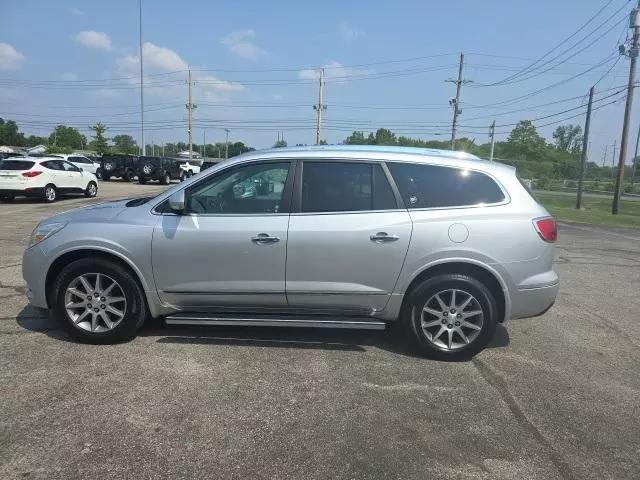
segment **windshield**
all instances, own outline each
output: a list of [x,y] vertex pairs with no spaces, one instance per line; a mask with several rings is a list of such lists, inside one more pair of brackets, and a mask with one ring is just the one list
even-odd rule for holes
[[28,170],[34,166],[35,162],[30,161],[18,160],[4,160],[0,162],[0,170]]

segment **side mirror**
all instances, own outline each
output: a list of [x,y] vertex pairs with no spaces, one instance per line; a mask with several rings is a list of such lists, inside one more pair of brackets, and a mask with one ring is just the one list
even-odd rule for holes
[[180,212],[184,211],[185,207],[185,197],[184,190],[182,189],[175,192],[170,196],[168,200],[169,206],[174,212]]

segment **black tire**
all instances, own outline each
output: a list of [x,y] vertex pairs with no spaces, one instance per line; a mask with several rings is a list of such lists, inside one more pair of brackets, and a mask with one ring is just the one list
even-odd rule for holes
[[103,179],[103,175],[101,167],[96,170],[96,177],[98,180],[102,180]]
[[139,177],[139,184],[143,184],[142,185],[146,184],[147,181],[146,178],[142,177]]
[[[122,266],[108,260],[84,258],[72,262],[63,269],[55,280],[51,294],[52,302],[52,314],[55,319],[60,322],[67,332],[75,339],[83,343],[98,344],[106,344],[115,343],[133,338],[147,316],[147,309],[142,289],[132,274]],[[68,314],[65,307],[65,292],[71,282],[81,274],[98,273],[109,276],[120,285],[126,299],[126,309],[124,317],[113,329],[102,332],[91,332],[76,326]]]
[[42,198],[45,203],[52,203],[56,201],[58,197],[57,189],[56,189],[55,185],[51,184],[49,184],[44,187],[43,191]]
[[92,198],[96,196],[98,191],[98,187],[96,183],[92,181],[87,185],[87,187],[84,192],[84,195],[89,198]]
[[11,195],[2,195],[4,196],[0,196],[0,202],[7,203],[13,202],[15,198],[15,196]]
[[[491,291],[480,281],[470,276],[459,274],[443,274],[428,279],[416,286],[408,295],[400,319],[405,335],[420,354],[436,360],[453,361],[468,360],[484,349],[494,336],[498,321],[498,310],[495,298]],[[422,311],[426,302],[436,294],[449,289],[461,290],[471,295],[476,299],[483,314],[483,320],[481,328],[477,336],[468,345],[455,349],[441,348],[430,340],[425,333],[421,325],[422,319]],[[458,338],[461,343],[461,337]]]
[[189,170],[187,173],[187,178],[191,178],[193,175],[193,171]]
[[182,172],[181,176],[180,177],[180,181],[182,182],[187,181],[185,180],[189,177],[188,176],[186,172]]
[[169,185],[171,181],[171,177],[169,173],[167,172],[162,175],[160,179],[160,184],[165,185]]
[[133,181],[134,176],[132,171],[130,170],[126,170],[123,174],[122,178],[125,182],[129,182]]

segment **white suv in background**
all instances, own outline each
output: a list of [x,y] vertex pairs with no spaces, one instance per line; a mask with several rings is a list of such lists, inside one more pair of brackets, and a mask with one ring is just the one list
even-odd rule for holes
[[58,157],[17,157],[0,161],[0,201],[11,201],[17,196],[33,197],[40,198],[47,202],[54,202],[60,194],[73,193],[82,193],[88,197],[96,197],[98,189],[98,182],[95,174],[84,170],[69,162]]
[[61,158],[71,163],[85,171],[89,172],[97,176],[100,168],[100,164],[93,161],[85,156],[78,154],[57,154],[53,157]]

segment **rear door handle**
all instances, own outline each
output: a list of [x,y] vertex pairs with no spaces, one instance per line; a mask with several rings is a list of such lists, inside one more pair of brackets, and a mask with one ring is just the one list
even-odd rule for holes
[[399,237],[396,235],[390,235],[385,232],[379,232],[370,236],[370,240],[379,243],[391,242],[399,240]]
[[251,241],[258,244],[265,244],[276,243],[280,241],[280,238],[276,236],[271,236],[265,233],[261,233],[251,238]]

